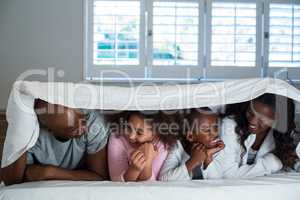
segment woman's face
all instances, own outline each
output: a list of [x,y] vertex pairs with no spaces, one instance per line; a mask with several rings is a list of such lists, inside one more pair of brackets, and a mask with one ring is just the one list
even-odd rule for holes
[[249,131],[254,134],[258,134],[266,132],[267,130],[273,126],[275,119],[275,114],[273,110],[270,106],[264,104],[257,101],[252,101],[246,112],[246,117],[248,121],[248,131]]
[[132,114],[134,115],[131,115],[128,122],[128,126],[126,130],[126,135],[129,142],[132,146],[137,147],[147,142],[151,142],[153,140],[154,136],[150,122],[145,121],[143,118],[138,115]]

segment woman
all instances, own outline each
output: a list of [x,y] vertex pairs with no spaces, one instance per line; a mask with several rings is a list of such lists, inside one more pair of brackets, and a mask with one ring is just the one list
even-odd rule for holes
[[224,141],[226,147],[218,158],[220,164],[222,169],[223,178],[243,178],[261,176],[277,172],[283,168],[292,167],[295,162],[295,146],[292,142],[292,137],[295,127],[294,121],[295,107],[293,100],[287,98],[282,96],[271,94],[264,94],[249,102],[228,106],[227,109],[229,115],[223,119],[221,139]]

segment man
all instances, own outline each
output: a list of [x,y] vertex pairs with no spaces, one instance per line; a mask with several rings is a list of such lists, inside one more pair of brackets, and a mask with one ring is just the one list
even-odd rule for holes
[[30,181],[55,180],[72,180],[77,181],[81,180],[88,181],[105,180],[108,178],[106,152],[106,145],[108,137],[108,129],[105,127],[103,118],[95,111],[84,111],[53,104],[37,99],[35,102],[35,111],[37,115],[40,126],[40,132],[39,137],[35,145],[21,156],[17,161],[2,169],[2,179],[6,185],[8,185]]

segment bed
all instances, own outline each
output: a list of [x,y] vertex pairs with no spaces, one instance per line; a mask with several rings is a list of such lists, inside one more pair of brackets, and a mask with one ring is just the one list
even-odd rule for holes
[[52,181],[25,183],[8,187],[0,186],[0,200],[15,200],[19,199],[26,200],[49,200],[51,199],[60,200],[70,199],[75,200],[80,199],[99,200],[117,200],[121,199],[136,200],[157,200],[161,199],[180,200],[191,200],[195,199],[204,200],[248,200],[261,199],[266,200],[270,199],[275,200],[300,200],[300,173],[281,173],[266,177],[260,177],[252,179],[234,180],[206,180],[183,182],[155,182],[133,183],[93,182]]

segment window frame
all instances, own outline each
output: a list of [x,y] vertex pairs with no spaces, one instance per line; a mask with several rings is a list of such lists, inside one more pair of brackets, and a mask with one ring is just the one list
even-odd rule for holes
[[[153,34],[149,37],[148,42],[149,47],[147,53],[148,51],[148,66],[150,73],[149,78],[156,79],[166,79],[170,78],[168,74],[176,75],[171,78],[175,79],[182,80],[188,79],[186,80],[198,80],[203,77],[203,71],[202,69],[204,65],[204,43],[203,45],[204,38],[204,34],[200,34],[204,32],[204,19],[202,14],[200,14],[204,12],[204,1],[194,0],[152,0],[148,0],[148,16],[149,18],[148,23],[149,28],[153,33],[153,6],[154,2],[190,2],[197,3],[198,5],[198,48],[197,65],[153,65],[153,60],[152,56],[153,48]],[[167,71],[169,74],[163,73]]]
[[[300,82],[300,68],[268,67],[269,42],[269,38],[265,38],[265,34],[269,34],[269,23],[270,19],[269,14],[269,7],[270,3],[289,3],[296,2],[300,4],[300,0],[202,0],[204,1],[196,0],[108,0],[111,1],[140,1],[140,18],[139,65],[93,65],[93,11],[93,7],[94,1],[104,1],[102,0],[84,0],[83,6],[84,10],[83,28],[84,33],[83,50],[83,79],[89,81],[99,81],[118,82],[129,81],[155,81],[162,82],[167,81],[184,82],[220,80],[256,77],[274,77],[275,72],[282,71],[286,72],[283,78],[286,78]],[[167,2],[197,2],[199,6],[198,37],[198,65],[193,66],[173,65],[152,65],[153,34],[147,34],[153,30],[153,3],[158,1]],[[247,2],[256,3],[256,52],[255,67],[217,66],[210,66],[211,46],[212,15],[212,2]]]
[[[261,38],[260,36],[261,28],[261,21],[260,17],[261,9],[260,0],[241,0],[237,1],[233,0],[209,0],[207,6],[207,22],[208,26],[207,31],[207,41],[209,41],[207,45],[206,59],[206,77],[209,79],[234,79],[241,78],[258,77],[262,77],[262,71],[260,67],[261,65],[261,59],[259,59],[261,54],[261,42],[259,42]],[[247,67],[225,66],[210,66],[211,58],[212,35],[212,2],[227,2],[232,3],[239,2],[243,3],[243,2],[247,3],[251,2],[252,3],[256,3],[256,52],[255,67]]]
[[[264,45],[265,43],[264,52],[264,59],[265,71],[265,76],[270,77],[280,78],[292,80],[296,82],[300,82],[300,66],[298,67],[270,67],[268,63],[269,63],[269,43],[270,37],[266,38],[264,38]],[[269,17],[270,9],[270,4],[272,3],[285,4],[290,4],[295,3],[300,5],[300,0],[265,0],[264,13],[265,13],[264,20],[264,24],[265,24],[264,28],[264,32],[268,34],[270,33],[270,15]]]
[[106,80],[112,80],[112,81],[120,79],[130,79],[133,77],[136,79],[141,79],[145,77],[146,70],[142,67],[144,64],[145,59],[144,58],[145,55],[144,50],[144,27],[145,15],[142,13],[145,8],[145,0],[108,0],[111,1],[140,1],[140,23],[139,56],[138,61],[139,59],[139,65],[93,65],[93,35],[94,31],[93,20],[94,15],[93,8],[94,2],[99,1],[108,1],[106,0],[84,0],[84,17],[85,15],[84,22],[84,79],[89,81]]

